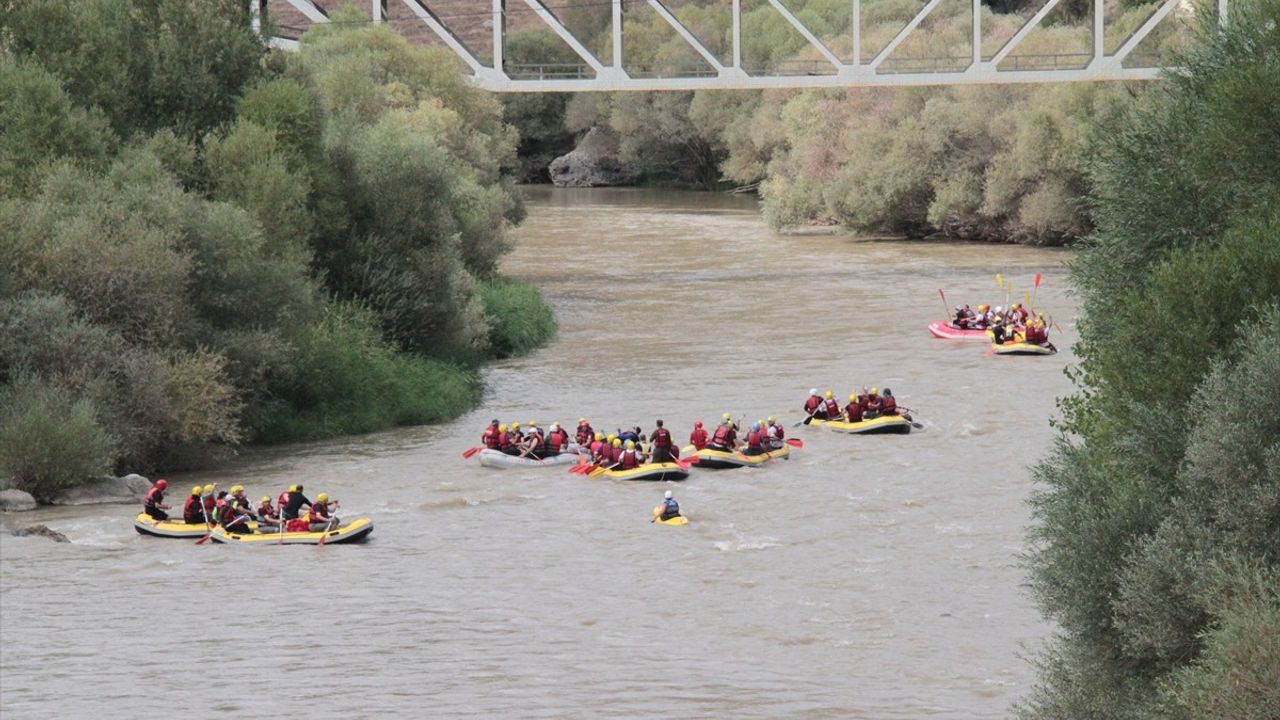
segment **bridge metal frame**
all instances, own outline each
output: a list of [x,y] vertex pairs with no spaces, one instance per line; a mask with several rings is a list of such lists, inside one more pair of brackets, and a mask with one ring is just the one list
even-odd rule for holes
[[[471,69],[474,84],[492,92],[554,92],[856,87],[1149,80],[1157,78],[1162,67],[1125,67],[1124,63],[1142,40],[1177,7],[1190,0],[1163,0],[1157,9],[1112,55],[1104,53],[1105,0],[1093,0],[1092,54],[1050,55],[1054,68],[1000,69],[1000,64],[1025,57],[1010,54],[1062,0],[1048,0],[990,59],[983,57],[981,0],[972,0],[972,55],[962,58],[919,58],[965,64],[953,70],[893,71],[884,63],[943,0],[930,0],[871,60],[863,62],[861,39],[861,0],[851,0],[853,62],[843,62],[779,0],[766,0],[824,59],[807,65],[796,74],[751,74],[742,64],[742,0],[732,0],[732,61],[725,65],[674,16],[661,0],[645,1],[706,63],[706,67],[673,67],[648,73],[628,74],[623,61],[623,0],[611,0],[612,56],[608,65],[574,36],[541,0],[509,0],[525,5],[584,61],[582,65],[509,66],[504,61],[507,0],[491,0],[493,61],[487,65],[460,41],[428,6],[429,0],[400,0]],[[285,0],[313,23],[329,22],[327,14],[311,0]],[[249,0],[253,29],[260,33],[267,0]],[[386,22],[388,0],[370,0],[372,23]],[[297,49],[297,40],[273,36],[267,40],[275,47]],[[1226,25],[1228,0],[1216,0],[1219,24]],[[1058,59],[1068,57],[1084,64],[1078,67],[1057,68]]]

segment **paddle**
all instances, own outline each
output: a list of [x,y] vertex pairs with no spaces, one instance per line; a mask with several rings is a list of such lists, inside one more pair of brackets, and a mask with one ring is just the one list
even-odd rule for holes
[[1041,283],[1042,279],[1041,273],[1037,272],[1034,276],[1034,284],[1032,296],[1032,301],[1027,304],[1031,305],[1034,299],[1035,292],[1038,288]]
[[[205,517],[207,534],[195,542],[197,545],[201,545],[209,540],[211,537],[213,526],[209,519],[209,515],[202,498],[200,505],[204,519]],[[214,484],[215,490],[217,485],[215,482]]]
[[[942,288],[939,288],[938,291],[944,306],[944,317],[949,318],[951,317],[951,313]],[[949,319],[948,323],[949,325],[951,321]]]
[[789,438],[784,440],[785,444],[798,449],[804,447],[803,441],[797,438]]
[[485,448],[483,447],[474,447],[462,452],[462,457],[467,460]]

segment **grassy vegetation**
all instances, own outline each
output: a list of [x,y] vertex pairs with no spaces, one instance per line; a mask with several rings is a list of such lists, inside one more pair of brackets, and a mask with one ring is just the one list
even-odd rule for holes
[[497,278],[481,283],[480,290],[486,313],[491,319],[489,345],[494,356],[502,358],[523,355],[541,345],[556,332],[557,324],[553,313],[543,300],[540,291],[528,283],[508,278]]

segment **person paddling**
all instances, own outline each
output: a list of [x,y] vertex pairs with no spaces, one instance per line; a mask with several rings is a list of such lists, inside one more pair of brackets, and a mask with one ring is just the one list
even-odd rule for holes
[[596,433],[586,418],[578,418],[578,424],[575,436],[575,439],[580,448],[587,448],[596,439]]
[[311,501],[303,495],[304,485],[298,484],[291,487],[286,500],[282,505],[281,514],[282,520],[286,521],[298,519],[301,510],[304,505],[308,508],[312,507]]
[[260,503],[257,509],[257,517],[260,528],[265,527],[275,528],[280,526],[279,513],[273,505],[269,496],[262,496]]
[[482,434],[481,440],[484,447],[488,449],[499,449],[501,442],[501,437],[502,427],[497,419],[493,419],[489,425]]
[[318,494],[315,504],[311,505],[308,518],[310,524],[309,528],[311,532],[326,532],[339,527],[339,520],[331,514],[338,507],[339,501],[335,499],[331,501],[327,493]]
[[809,392],[809,396],[804,403],[803,408],[807,416],[811,418],[816,417],[823,405],[822,400],[816,388],[812,388]]
[[206,484],[202,490],[203,511],[206,517],[210,522],[216,519],[218,507],[218,499],[215,495],[216,484]]
[[165,510],[171,509],[171,506],[164,504],[164,493],[168,485],[167,480],[159,478],[149,490],[144,498],[144,512],[153,519],[160,521],[164,521],[170,519]]
[[763,454],[762,443],[762,429],[760,423],[758,422],[753,424],[746,437],[746,442],[747,446],[743,452],[743,455],[754,456]]
[[203,513],[202,496],[202,487],[198,485],[192,488],[192,494],[186,499],[183,509],[183,521],[187,524],[196,524],[207,525],[206,517]]
[[896,399],[892,394],[891,389],[886,387],[882,394],[882,406],[880,411],[882,416],[897,416],[898,414]]
[[880,416],[883,408],[883,401],[879,394],[878,388],[872,387],[863,408],[863,415],[864,419],[873,419]]
[[778,449],[782,447],[785,435],[782,426],[776,421],[776,417],[771,416],[767,418],[767,425],[765,429],[766,449],[771,450]]
[[546,456],[552,456],[557,455],[568,449],[570,439],[566,430],[557,422],[553,422],[550,433],[548,434],[546,446]]
[[628,440],[616,464],[616,468],[622,470],[630,470],[638,467],[644,463],[644,459],[642,454],[637,448],[635,441]]
[[693,429],[690,435],[690,442],[696,450],[702,450],[707,446],[708,440],[708,434],[704,428],[702,421],[696,421]]
[[247,510],[240,507],[235,497],[227,497],[219,510],[218,523],[228,532],[236,534],[251,534],[253,531],[248,522],[252,517]]
[[862,403],[859,395],[855,393],[851,393],[848,398],[849,402],[844,411],[846,420],[851,423],[856,423],[861,422],[863,418],[862,411]]
[[663,504],[655,508],[655,514],[660,521],[667,521],[681,516],[678,502],[674,499],[672,490],[667,490],[664,494],[664,499]]
[[722,422],[716,429],[707,448],[724,452],[732,452],[736,446],[737,434],[734,428],[732,420],[726,418]]
[[673,461],[673,443],[671,434],[663,425],[663,420],[659,419],[656,422],[656,429],[650,434],[652,449],[652,463],[664,463]]

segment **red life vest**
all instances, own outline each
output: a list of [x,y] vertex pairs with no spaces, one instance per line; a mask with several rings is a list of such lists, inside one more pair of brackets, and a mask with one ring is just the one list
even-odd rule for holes
[[217,512],[219,505],[215,498],[209,497],[203,499],[203,509],[209,519],[213,519],[217,517]]
[[259,518],[274,518],[278,516],[274,508],[268,503],[258,506],[258,514]]
[[163,491],[157,486],[153,486],[148,492],[144,499],[144,507],[153,507],[164,501],[163,500]]
[[635,450],[624,450],[619,460],[621,468],[625,470],[634,468],[640,465],[639,457]]
[[876,395],[870,395],[867,400],[865,409],[869,411],[878,411],[882,409],[883,405],[882,399]]
[[619,462],[621,457],[623,453],[623,448],[619,446],[620,447],[610,447],[610,460],[613,464]]
[[806,413],[812,415],[819,407],[822,403],[822,400],[816,396],[811,395],[804,403],[804,409]]
[[723,424],[717,427],[712,439],[712,444],[728,448],[732,447],[733,437],[733,431],[727,425]]
[[331,519],[327,502],[323,503],[317,502],[312,504],[308,516],[310,522],[326,522]]
[[704,449],[707,443],[708,435],[704,428],[695,428],[690,435],[690,442],[698,450]]
[[670,447],[672,444],[671,435],[669,431],[664,428],[657,428],[652,435],[652,442],[655,447]]
[[828,418],[834,418],[838,416],[840,412],[840,407],[833,397],[825,401],[826,410]]
[[896,399],[891,396],[885,396],[882,400],[882,414],[887,415],[896,415],[897,413]]
[[747,435],[747,444],[748,448],[757,450],[761,449],[761,439],[759,430],[752,429]]
[[184,505],[183,513],[185,518],[202,518],[200,505],[202,499],[198,496],[192,495],[188,497]]
[[482,442],[485,447],[492,449],[498,449],[500,442],[497,426],[490,425],[484,432],[482,436]]
[[862,418],[862,412],[861,405],[856,402],[851,402],[846,408],[846,412],[848,416],[849,422],[860,422]]
[[304,518],[295,518],[286,522],[286,532],[308,532],[310,528],[308,520]]
[[586,446],[591,443],[595,433],[592,427],[588,424],[583,424],[578,427],[575,438],[578,444],[582,446]]
[[784,439],[784,430],[782,425],[775,423],[772,427],[776,428],[776,438],[780,441]]
[[286,505],[288,501],[289,493],[288,489],[279,495],[277,502],[278,507],[282,510]]

